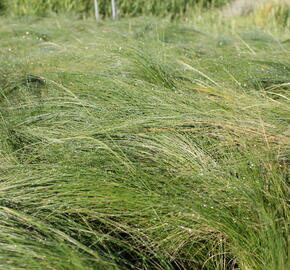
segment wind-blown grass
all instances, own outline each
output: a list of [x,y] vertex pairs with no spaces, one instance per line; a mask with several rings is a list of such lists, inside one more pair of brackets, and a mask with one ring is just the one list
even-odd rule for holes
[[1,19],[0,100],[0,268],[7,269],[198,269],[287,269],[288,261],[289,210],[287,205],[289,152],[289,77],[289,30],[268,25],[266,31],[257,29],[240,20],[221,22],[222,18],[205,17],[194,19],[185,25],[154,19],[142,18],[97,24],[92,20],[81,21],[58,17],[42,19]]

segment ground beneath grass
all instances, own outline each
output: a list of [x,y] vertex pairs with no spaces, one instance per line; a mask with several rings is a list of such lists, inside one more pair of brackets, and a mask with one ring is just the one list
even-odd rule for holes
[[67,17],[0,19],[0,268],[9,270],[28,269],[66,270],[105,269],[249,269],[286,270],[287,263],[289,210],[287,205],[289,157],[289,125],[290,51],[289,30],[271,26],[260,29],[241,19],[225,21],[217,17],[202,17],[197,15],[192,21],[176,23],[154,18],[125,19],[115,22],[71,19]]

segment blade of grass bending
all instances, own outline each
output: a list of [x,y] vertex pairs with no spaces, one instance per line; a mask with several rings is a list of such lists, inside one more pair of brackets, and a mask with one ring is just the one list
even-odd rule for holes
[[0,210],[10,214],[16,217],[25,222],[29,225],[32,225],[42,230],[51,232],[62,239],[75,246],[81,250],[94,257],[94,258],[97,262],[102,263],[107,265],[111,264],[109,262],[105,261],[93,250],[83,244],[62,231],[52,227],[47,224],[36,219],[36,218],[7,207],[0,206]]
[[178,61],[181,65],[185,67],[186,69],[194,71],[202,76],[208,80],[216,86],[218,87],[222,87],[219,84],[205,74],[199,70],[186,63],[182,61]]

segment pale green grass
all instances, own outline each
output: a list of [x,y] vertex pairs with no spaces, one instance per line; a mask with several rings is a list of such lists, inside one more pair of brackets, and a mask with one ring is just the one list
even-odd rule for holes
[[263,29],[254,28],[249,18],[226,21],[216,15],[194,16],[187,24],[173,23],[150,17],[98,23],[92,20],[83,21],[64,17],[52,17],[44,19],[0,19],[0,235],[0,269],[22,269],[68,269],[229,269],[286,270],[289,262],[288,251],[288,236],[289,210],[287,205],[289,152],[289,58],[289,31],[272,21]]

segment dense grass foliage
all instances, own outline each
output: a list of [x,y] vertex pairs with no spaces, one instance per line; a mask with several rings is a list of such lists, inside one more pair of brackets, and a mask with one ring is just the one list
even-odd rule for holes
[[[121,16],[125,15],[136,16],[142,14],[164,16],[172,16],[174,17],[182,15],[186,13],[191,9],[197,6],[201,7],[220,6],[224,4],[228,0],[149,0],[118,0],[118,11]],[[56,13],[65,12],[72,12],[77,13],[83,16],[93,15],[93,0],[16,0],[0,0],[0,11],[2,8],[2,13],[17,15],[46,15],[52,12]],[[100,7],[100,13],[104,16],[109,16],[111,12],[111,0],[98,0]]]
[[288,172],[289,166],[289,123],[290,53],[289,28],[282,29],[273,21],[259,30],[249,18],[225,21],[216,15],[195,16],[188,24],[172,23],[151,18],[125,19],[117,22],[97,23],[93,20],[82,21],[63,17],[54,17],[43,19],[0,19],[0,268],[5,270],[20,269],[39,270],[146,269],[150,270],[199,269],[286,270],[288,263],[289,209],[287,203],[289,192]]

